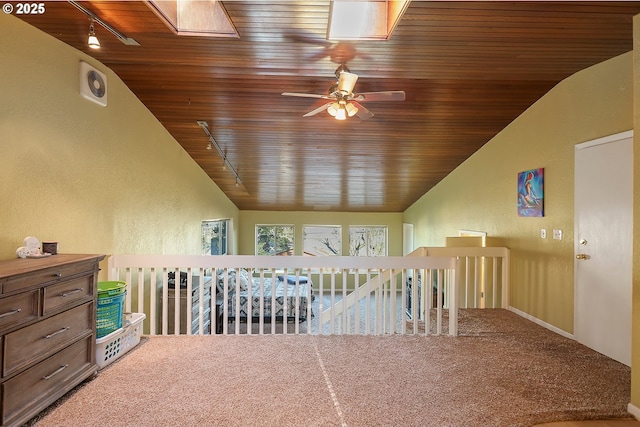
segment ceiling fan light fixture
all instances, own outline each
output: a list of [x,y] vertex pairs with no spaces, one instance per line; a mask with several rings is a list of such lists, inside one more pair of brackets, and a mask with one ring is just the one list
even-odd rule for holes
[[335,117],[338,120],[345,120],[347,116],[347,111],[345,107],[344,106],[340,106],[340,107],[337,111]]
[[333,102],[327,109],[327,111],[331,116],[336,117],[337,114],[340,109],[340,104],[336,103],[338,102]]
[[347,103],[345,107],[348,117],[353,117],[358,112],[358,108],[351,103]]

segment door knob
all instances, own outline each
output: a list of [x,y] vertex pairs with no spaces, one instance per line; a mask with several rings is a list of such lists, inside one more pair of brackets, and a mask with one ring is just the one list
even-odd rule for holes
[[576,257],[576,259],[581,260],[585,260],[589,257],[585,254],[577,254]]

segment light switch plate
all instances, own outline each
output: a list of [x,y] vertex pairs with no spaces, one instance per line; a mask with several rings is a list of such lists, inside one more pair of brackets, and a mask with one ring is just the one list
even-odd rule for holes
[[562,239],[562,230],[558,229],[554,229],[553,232],[553,239],[560,240]]

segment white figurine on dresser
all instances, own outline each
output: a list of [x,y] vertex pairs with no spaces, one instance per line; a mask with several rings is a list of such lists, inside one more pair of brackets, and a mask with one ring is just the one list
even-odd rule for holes
[[41,250],[41,245],[39,240],[36,237],[30,236],[25,238],[23,242],[24,246],[19,247],[16,251],[16,255],[20,258],[39,258],[46,257],[52,255],[49,253],[43,253]]

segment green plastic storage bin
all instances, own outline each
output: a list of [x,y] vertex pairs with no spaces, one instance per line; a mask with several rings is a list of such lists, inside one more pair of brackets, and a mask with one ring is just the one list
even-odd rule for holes
[[98,282],[98,298],[97,309],[96,330],[98,339],[103,337],[121,328],[124,315],[124,302],[126,295],[126,283],[121,281],[107,281],[105,282]]

